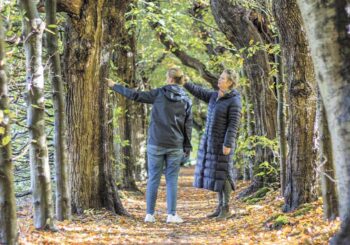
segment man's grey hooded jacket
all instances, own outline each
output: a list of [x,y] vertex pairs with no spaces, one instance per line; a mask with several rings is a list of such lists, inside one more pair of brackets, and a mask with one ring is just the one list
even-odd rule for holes
[[178,85],[168,85],[152,90],[145,92],[141,92],[126,88],[122,85],[116,84],[113,88],[113,90],[126,97],[132,100],[143,103],[153,104],[151,115],[151,119],[148,132],[148,144],[170,148],[183,148],[186,153],[192,149],[191,145],[192,119],[192,111],[191,113],[192,103],[183,88]]

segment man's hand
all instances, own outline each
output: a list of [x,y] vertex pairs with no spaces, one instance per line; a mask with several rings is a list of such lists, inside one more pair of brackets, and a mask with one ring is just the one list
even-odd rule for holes
[[223,154],[225,155],[229,155],[231,151],[231,148],[230,148],[223,146]]
[[105,79],[107,83],[108,87],[112,88],[116,83],[112,80],[108,78],[105,78]]

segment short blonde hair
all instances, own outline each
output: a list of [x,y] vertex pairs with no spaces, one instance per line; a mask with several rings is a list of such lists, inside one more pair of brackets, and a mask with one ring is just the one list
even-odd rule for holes
[[232,89],[236,87],[239,79],[239,75],[238,74],[235,70],[231,69],[225,69],[223,72],[227,74],[227,79],[232,82],[232,86],[231,84],[230,89]]
[[171,78],[173,78],[175,83],[181,85],[183,85],[185,80],[184,74],[182,70],[178,67],[173,67],[169,69],[168,68],[167,75]]

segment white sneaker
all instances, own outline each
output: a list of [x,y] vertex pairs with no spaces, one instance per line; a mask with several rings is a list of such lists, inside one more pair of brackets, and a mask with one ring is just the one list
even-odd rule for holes
[[165,222],[170,223],[182,223],[184,222],[183,219],[176,214],[174,215],[168,214],[167,219],[167,221]]
[[145,218],[144,222],[148,222],[153,223],[156,221],[154,215],[148,214],[147,214]]

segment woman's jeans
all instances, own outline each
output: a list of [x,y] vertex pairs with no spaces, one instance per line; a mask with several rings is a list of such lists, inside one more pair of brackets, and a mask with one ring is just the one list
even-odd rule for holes
[[163,171],[164,171],[166,179],[166,184],[167,192],[166,196],[167,204],[167,213],[174,215],[176,214],[177,194],[178,177],[180,168],[180,163],[183,156],[183,149],[173,148],[168,148],[157,146],[151,145],[147,145],[148,169],[148,177],[146,197],[147,207],[147,214],[154,214],[158,190],[158,189]]
[[227,180],[226,180],[222,191],[218,192],[218,200],[219,206],[227,206],[229,205],[230,197],[231,197],[232,189],[230,182]]

